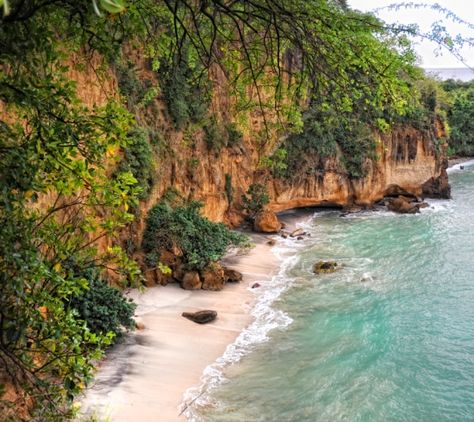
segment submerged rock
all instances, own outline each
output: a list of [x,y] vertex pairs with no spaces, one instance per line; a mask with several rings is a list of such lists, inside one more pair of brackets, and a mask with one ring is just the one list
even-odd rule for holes
[[252,289],[261,287],[260,283],[254,283],[251,287]]
[[184,312],[183,311],[182,316],[194,322],[199,324],[203,324],[211,322],[215,320],[217,316],[217,312],[213,310],[201,310],[203,311],[199,311],[192,313],[188,312]]
[[337,269],[338,264],[336,262],[332,261],[319,261],[314,264],[313,268],[313,272],[317,274],[326,273],[331,273],[336,271]]
[[268,244],[266,245],[273,246],[276,244],[276,240],[275,239],[271,239],[266,242]]
[[257,214],[255,218],[253,227],[256,232],[269,233],[275,233],[279,232],[282,226],[276,215],[273,211],[267,210],[262,210]]
[[292,237],[298,237],[303,236],[307,233],[301,228],[299,228],[295,230],[289,235]]

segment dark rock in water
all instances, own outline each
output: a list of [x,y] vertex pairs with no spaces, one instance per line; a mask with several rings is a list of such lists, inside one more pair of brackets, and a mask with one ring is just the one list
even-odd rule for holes
[[281,232],[280,235],[282,238],[286,239],[288,236],[289,235],[285,232]]
[[422,192],[424,197],[436,198],[447,199],[451,199],[451,188],[449,184],[448,177],[446,170],[448,163],[446,159],[443,163],[443,167],[440,174],[437,178],[432,177],[422,185]]
[[464,170],[464,166],[462,165],[460,165],[460,169],[463,170]]
[[363,207],[356,205],[349,205],[344,207],[343,207],[342,211],[341,216],[345,216],[349,214],[359,213],[363,211],[364,209]]
[[298,235],[297,240],[302,240],[305,238],[303,236],[299,236]]
[[429,204],[425,202],[420,202],[422,203],[417,204],[417,206],[419,209],[424,208],[428,208],[429,206]]
[[232,269],[228,268],[224,268],[224,277],[226,280],[226,282],[232,282],[234,283],[239,282],[243,279],[243,275],[239,271]]
[[199,324],[203,324],[211,322],[215,320],[217,316],[217,312],[212,310],[201,310],[203,311],[199,311],[192,313],[188,312],[184,312],[183,311],[182,316],[194,322]]
[[400,197],[388,200],[387,203],[387,208],[391,211],[406,214],[410,214],[419,213],[419,207],[415,204],[411,203],[406,197],[400,196]]
[[302,236],[306,234],[304,230],[301,228],[294,230],[290,235],[291,237],[295,237]]
[[252,289],[261,287],[262,286],[258,283],[254,283],[251,287]]
[[399,186],[400,185],[393,184],[389,185],[385,191],[384,196],[387,197],[397,197],[401,195],[405,196],[406,197],[416,197],[415,195]]
[[256,216],[254,222],[253,230],[257,232],[270,233],[275,233],[279,232],[282,226],[275,213],[269,210],[261,210]]
[[313,267],[313,272],[317,274],[326,273],[331,273],[336,271],[337,269],[338,264],[336,262],[332,261],[320,261],[316,263],[315,263]]
[[276,244],[276,240],[275,239],[271,239],[266,242],[268,244],[266,245],[273,246]]

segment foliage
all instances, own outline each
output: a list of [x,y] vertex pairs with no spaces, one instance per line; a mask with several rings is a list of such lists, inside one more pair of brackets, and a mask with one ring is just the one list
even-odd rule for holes
[[118,173],[131,173],[137,182],[136,188],[140,188],[139,199],[144,199],[148,198],[154,183],[154,175],[153,152],[149,142],[147,133],[143,128],[135,127],[127,133],[127,144],[123,148],[123,157],[117,167]]
[[145,80],[143,81],[139,79],[135,68],[135,64],[129,60],[125,60],[121,56],[117,57],[113,57],[111,63],[117,76],[119,91],[125,97],[127,106],[129,110],[133,110],[143,102],[151,86],[151,80]]
[[209,150],[212,151],[218,152],[225,147],[233,147],[239,145],[242,141],[242,133],[238,129],[235,123],[224,124],[218,121],[216,117],[211,116],[204,125],[204,139]]
[[180,204],[173,207],[168,201],[162,200],[149,211],[146,221],[146,227],[143,237],[142,247],[147,254],[155,255],[155,262],[161,251],[170,250],[177,245],[183,252],[183,262],[188,269],[199,270],[205,267],[210,262],[214,262],[220,259],[226,252],[229,246],[236,246],[243,245],[246,241],[246,237],[238,233],[230,231],[221,223],[214,223],[203,217],[199,211],[202,205],[195,201],[188,204]]
[[176,62],[169,62],[162,60],[159,74],[161,81],[161,89],[171,117],[175,125],[176,129],[183,129],[190,123],[195,123],[202,122],[207,115],[210,102],[210,90],[204,79],[200,79],[196,80],[198,70],[193,69],[186,59]]
[[284,145],[286,153],[285,161],[286,169],[281,167],[279,171],[273,174],[279,176],[288,177],[310,171],[314,173],[324,170],[323,163],[325,158],[341,155],[342,161],[350,177],[355,178],[364,177],[366,160],[370,158],[375,158],[375,140],[370,126],[356,118],[351,112],[341,115],[329,110],[325,112],[312,108],[304,116],[304,127],[302,133],[292,135],[285,140]]
[[128,329],[134,329],[135,323],[132,317],[136,306],[125,299],[120,291],[110,286],[100,277],[100,273],[97,268],[92,267],[81,271],[82,275],[88,282],[88,288],[76,296],[72,297],[68,305],[77,312],[78,319],[86,322],[88,329],[93,333],[97,335],[107,335],[112,332],[115,340],[123,335],[123,328]]
[[450,80],[443,83],[443,86],[449,94],[451,101],[451,105],[447,113],[448,122],[451,129],[449,144],[451,155],[470,156],[474,155],[474,83],[458,82]]
[[270,200],[267,188],[264,185],[255,183],[250,185],[245,195],[242,195],[242,200],[244,208],[251,217],[253,217],[268,204]]
[[88,109],[77,99],[75,83],[70,80],[69,68],[65,64],[65,52],[76,52],[88,38],[91,46],[102,44],[102,51],[110,50],[112,44],[105,31],[100,41],[86,32],[93,21],[97,31],[109,24],[107,19],[97,17],[90,2],[28,2],[12,1],[10,13],[0,21],[1,52],[0,97],[3,111],[0,123],[0,328],[0,368],[7,381],[21,388],[33,416],[41,420],[65,420],[71,411],[67,405],[91,377],[94,362],[102,356],[104,350],[112,341],[111,333],[95,334],[67,304],[72,298],[84,293],[88,287],[87,280],[70,270],[66,264],[74,257],[79,266],[87,267],[92,261],[101,268],[110,265],[126,278],[136,275],[137,266],[126,259],[118,245],[99,252],[97,242],[106,236],[113,242],[117,232],[128,224],[134,217],[126,210],[137,203],[136,180],[130,172],[118,172],[112,179],[106,167],[114,164],[113,155],[128,144],[127,134],[132,126],[132,118],[122,106],[111,99],[103,105]]

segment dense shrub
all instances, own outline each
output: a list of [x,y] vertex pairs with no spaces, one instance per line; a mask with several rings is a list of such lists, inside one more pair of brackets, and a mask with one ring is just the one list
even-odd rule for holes
[[119,90],[126,100],[128,108],[131,110],[141,102],[145,97],[151,85],[151,80],[141,80],[137,74],[136,65],[131,61],[125,60],[121,57],[113,59],[112,65],[116,73]]
[[217,261],[225,254],[229,246],[237,246],[245,244],[247,237],[229,230],[224,224],[211,222],[201,215],[199,211],[202,205],[198,202],[194,201],[187,204],[179,204],[173,207],[168,200],[162,200],[149,211],[146,221],[146,228],[144,233],[142,246],[148,257],[150,262],[156,261],[159,251],[172,249],[175,245],[183,251],[183,262],[188,269],[199,270],[205,267],[208,263]]
[[267,188],[261,184],[251,184],[245,195],[242,195],[242,200],[244,208],[252,218],[254,216],[268,204],[270,200]]
[[154,182],[154,176],[153,153],[152,149],[148,140],[148,133],[142,128],[136,127],[129,132],[127,137],[128,141],[127,145],[123,149],[123,158],[119,164],[117,170],[119,172],[131,172],[137,181],[137,185],[141,190],[139,195],[139,199],[146,199],[150,193]]
[[451,153],[455,155],[468,156],[474,155],[474,83],[449,80],[443,84],[444,89],[447,91],[452,103],[447,114],[448,122],[451,129],[449,144]]
[[238,129],[235,123],[222,124],[215,117],[211,117],[208,122],[204,125],[205,141],[209,150],[212,151],[219,151],[225,147],[233,147],[239,145],[242,141],[242,133]]
[[365,165],[367,158],[375,158],[375,139],[368,124],[358,121],[354,116],[338,114],[333,111],[324,111],[311,109],[305,113],[303,131],[298,134],[294,134],[287,138],[283,146],[286,152],[285,162],[286,168],[280,166],[277,176],[288,177],[297,174],[302,174],[305,170],[314,172],[318,169],[324,169],[323,163],[325,158],[336,156],[339,151],[342,156],[341,158],[347,172],[351,178],[357,178],[364,177],[366,173]]
[[85,321],[90,331],[96,334],[103,334],[113,333],[115,339],[120,337],[123,333],[123,329],[134,329],[135,325],[133,318],[134,311],[136,307],[134,303],[126,299],[119,290],[108,285],[100,276],[97,268],[92,268],[83,272],[83,276],[88,282],[88,289],[71,299],[69,303],[70,307],[76,311],[78,319]]
[[161,90],[167,105],[169,113],[175,125],[176,129],[182,129],[189,123],[195,123],[202,122],[207,116],[210,103],[210,87],[208,81],[197,77],[197,71],[192,69],[184,59],[177,63],[169,63],[163,59],[161,64],[159,73]]

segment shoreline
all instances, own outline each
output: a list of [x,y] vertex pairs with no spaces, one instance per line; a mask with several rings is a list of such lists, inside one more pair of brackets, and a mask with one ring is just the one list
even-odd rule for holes
[[451,168],[457,165],[472,161],[474,160],[474,157],[460,157],[456,158],[448,159],[448,168]]
[[[94,380],[78,400],[81,415],[103,418],[116,422],[138,420],[142,422],[161,420],[168,422],[187,420],[184,414],[187,405],[183,401],[184,394],[189,390],[201,386],[204,370],[218,360],[246,327],[254,321],[251,312],[256,302],[260,288],[254,289],[250,288],[256,281],[263,286],[271,281],[282,265],[266,241],[278,235],[251,234],[255,247],[245,254],[230,254],[221,261],[224,265],[237,270],[243,274],[243,281],[235,284],[228,283],[222,291],[216,292],[200,290],[196,291],[184,290],[174,283],[164,287],[158,286],[146,289],[143,293],[133,289],[129,295],[137,304],[136,317],[145,327],[127,335],[123,343],[116,345],[99,364]],[[217,310],[218,316],[214,322],[203,325],[196,324],[180,316],[183,311],[191,312],[204,309]],[[294,212],[288,220],[287,226],[293,226],[295,222],[301,221],[301,213]]]

